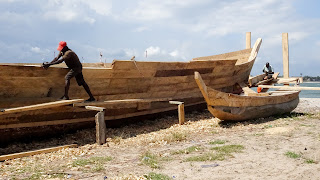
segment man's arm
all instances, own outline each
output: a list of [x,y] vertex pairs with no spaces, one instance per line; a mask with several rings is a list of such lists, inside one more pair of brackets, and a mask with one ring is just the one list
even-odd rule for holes
[[59,59],[62,55],[60,52],[59,55],[53,59],[50,63],[46,62],[47,63],[43,63],[42,67],[45,69],[47,69],[52,65],[59,64],[63,62],[65,60],[63,58],[59,60]]

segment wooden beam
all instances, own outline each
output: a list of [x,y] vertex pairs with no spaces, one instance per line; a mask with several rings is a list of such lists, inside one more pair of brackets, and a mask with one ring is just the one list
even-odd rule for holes
[[38,154],[47,153],[57,151],[62,149],[69,148],[77,147],[77,144],[70,144],[72,145],[68,145],[56,147],[43,149],[39,150],[24,152],[20,153],[16,153],[7,155],[4,155],[0,156],[0,161],[2,161],[12,159],[24,157],[30,156]]
[[262,80],[263,80],[263,79],[265,76],[265,74],[261,74],[253,77],[249,77],[248,84],[249,82],[249,86],[253,86],[258,82]]
[[92,106],[101,106],[108,107],[108,105],[126,104],[134,103],[155,102],[168,101],[174,99],[172,98],[152,98],[148,99],[128,99],[116,100],[100,101],[84,103],[73,103],[73,107]]
[[90,106],[85,106],[85,108],[89,110],[100,111],[101,112],[105,110],[106,109],[102,107]]
[[183,102],[177,101],[169,101],[170,104],[174,104],[178,105],[183,104]]
[[27,106],[19,107],[15,108],[3,109],[1,110],[0,115],[2,114],[6,114],[20,112],[28,111],[32,110],[45,109],[54,107],[63,106],[75,103],[84,101],[84,99],[75,99],[73,100],[64,100],[52,102],[39,104]]
[[299,77],[292,77],[290,78],[277,78],[280,79],[276,82],[279,84],[286,84],[293,83],[296,84],[299,80],[299,83],[303,83],[300,81],[303,81],[303,79]]
[[289,78],[289,52],[288,37],[288,33],[283,33],[282,36],[282,42],[283,58],[283,77],[285,78]]
[[246,32],[246,49],[250,49],[251,47],[251,32]]
[[271,88],[283,90],[320,90],[320,87],[305,87],[289,86],[280,86],[264,85],[260,85],[257,87],[266,88]]

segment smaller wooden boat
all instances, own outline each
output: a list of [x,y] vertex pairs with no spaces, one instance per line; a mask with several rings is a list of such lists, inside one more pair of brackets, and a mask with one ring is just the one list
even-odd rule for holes
[[241,95],[233,94],[228,92],[224,92],[207,87],[201,77],[200,73],[195,72],[195,79],[206,101],[208,106],[208,110],[216,117],[222,120],[238,121],[245,120],[253,119],[290,112],[296,108],[299,102],[299,95],[300,91],[274,91],[267,93],[256,93],[253,91],[245,93],[239,94]]

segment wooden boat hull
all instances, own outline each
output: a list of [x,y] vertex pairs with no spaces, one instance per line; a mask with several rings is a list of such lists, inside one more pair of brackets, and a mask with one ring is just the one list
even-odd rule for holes
[[299,102],[299,95],[300,91],[278,91],[270,92],[270,94],[265,93],[262,97],[261,94],[255,93],[239,95],[230,93],[223,92],[206,86],[205,82],[202,79],[200,73],[195,72],[195,79],[197,83],[202,94],[206,101],[208,106],[208,110],[216,117],[222,120],[237,121],[246,120],[270,116],[290,112],[296,108]]
[[[185,107],[203,104],[204,100],[193,78],[194,71],[198,71],[202,73],[205,82],[211,87],[218,89],[230,89],[235,83],[247,81],[254,62],[254,60],[244,61],[244,59],[250,59],[252,49],[247,49],[234,52],[213,56],[196,58],[189,62],[136,62],[128,60],[115,60],[109,67],[104,64],[93,64],[85,65],[83,69],[84,77],[92,92],[95,98],[100,102],[119,100],[133,100],[131,101],[110,103],[101,107],[106,107],[105,120],[114,120],[164,112],[177,109],[177,107],[168,103],[169,100],[177,100],[185,102]],[[69,70],[65,67],[51,67],[47,70],[42,69],[40,65],[12,64],[0,64],[0,109],[12,108],[31,105],[48,102],[53,102],[63,95],[64,91],[64,77]],[[94,122],[94,116],[96,112],[88,110],[80,106],[75,107],[71,106],[65,106],[4,114],[0,112],[0,131],[13,131],[20,128],[37,128],[41,126],[51,126],[67,124],[76,124],[88,122]],[[72,99],[84,99],[88,98],[84,89],[78,86],[74,79],[72,79],[69,92]]]
[[208,106],[208,109],[213,116],[218,118],[222,120],[233,121],[241,121],[253,119],[269,117],[269,116],[278,115],[290,112],[294,110],[297,106],[299,102],[299,98],[297,96],[297,98],[288,102],[277,104],[273,104],[258,106],[239,107],[217,106]]

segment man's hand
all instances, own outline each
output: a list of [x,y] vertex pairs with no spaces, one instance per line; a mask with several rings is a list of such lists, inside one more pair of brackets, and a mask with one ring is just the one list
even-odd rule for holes
[[48,62],[44,62],[41,67],[47,70],[50,66],[51,64]]

